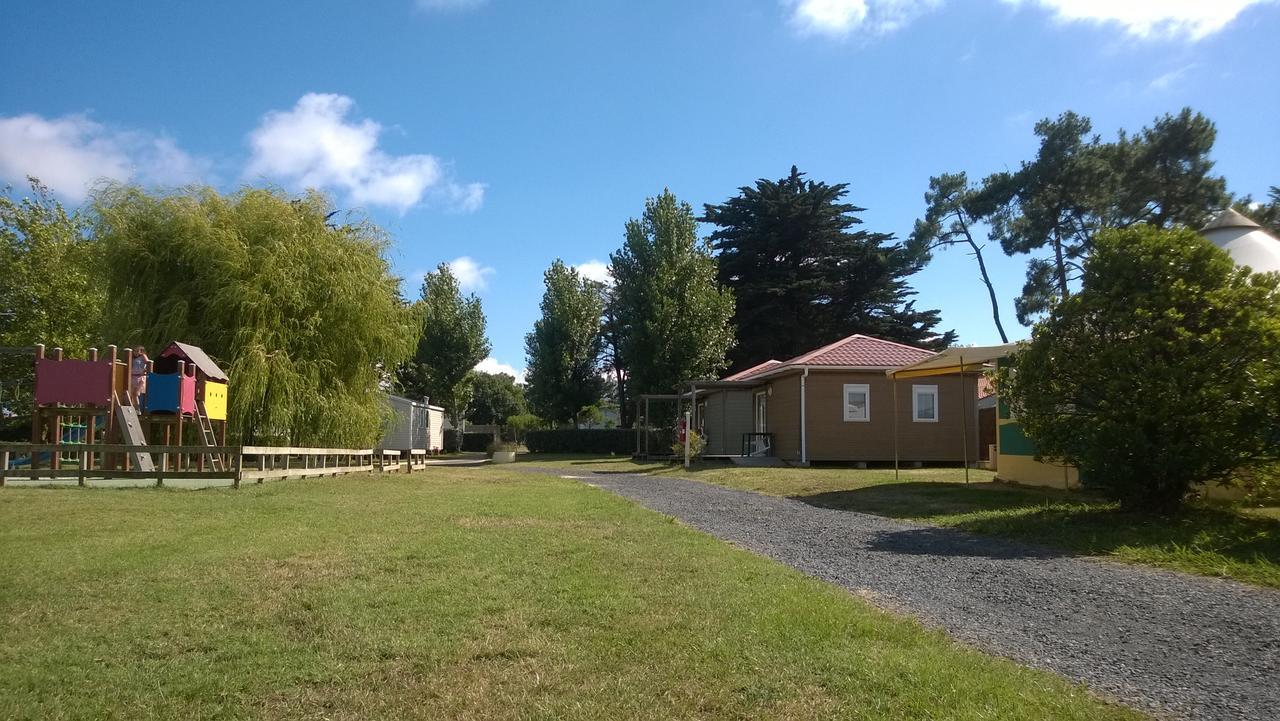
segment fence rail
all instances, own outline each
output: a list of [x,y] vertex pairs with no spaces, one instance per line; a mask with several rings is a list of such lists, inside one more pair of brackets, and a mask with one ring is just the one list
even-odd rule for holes
[[[0,488],[10,479],[32,481],[76,479],[82,487],[90,480],[142,479],[153,480],[158,488],[168,479],[193,479],[230,480],[236,488],[244,481],[262,482],[268,479],[299,478],[373,472],[409,472],[426,469],[428,454],[424,449],[406,450],[248,446],[153,446],[7,443],[0,445]],[[144,471],[133,469],[127,459],[138,454],[148,454],[156,470]]]

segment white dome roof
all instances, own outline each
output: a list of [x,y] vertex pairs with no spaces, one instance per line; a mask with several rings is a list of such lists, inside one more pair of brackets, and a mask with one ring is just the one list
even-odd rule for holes
[[1214,218],[1201,232],[1203,236],[1227,252],[1238,265],[1250,267],[1254,272],[1280,272],[1280,241],[1266,232],[1256,223],[1234,210],[1228,208]]

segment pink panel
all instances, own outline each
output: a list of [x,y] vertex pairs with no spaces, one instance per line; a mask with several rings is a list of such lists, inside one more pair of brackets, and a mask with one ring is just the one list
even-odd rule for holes
[[196,378],[192,376],[183,375],[179,381],[180,385],[179,395],[181,412],[185,414],[194,414],[196,409]]
[[36,360],[35,402],[39,405],[63,404],[68,405],[86,405],[105,407],[110,405],[112,385],[111,365],[107,362],[93,362],[85,360],[66,360],[58,361],[46,358]]

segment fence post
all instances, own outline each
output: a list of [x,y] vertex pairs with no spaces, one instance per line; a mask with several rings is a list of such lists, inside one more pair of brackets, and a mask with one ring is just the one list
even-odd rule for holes
[[4,450],[0,452],[0,487],[4,487],[6,478],[7,478],[10,459],[10,450]]
[[243,446],[235,454],[235,467],[233,475],[233,488],[240,488],[243,475]]
[[89,455],[86,451],[82,450],[78,453],[79,459],[78,486],[83,487],[86,485],[87,463],[87,456]]
[[163,487],[164,474],[167,467],[168,455],[168,448],[160,454],[160,463],[157,469],[157,480],[156,484],[157,488]]

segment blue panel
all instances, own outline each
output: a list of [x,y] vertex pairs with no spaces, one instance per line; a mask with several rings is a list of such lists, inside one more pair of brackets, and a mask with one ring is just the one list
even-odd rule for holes
[[181,411],[180,398],[180,378],[178,374],[160,374],[152,373],[148,375],[145,403],[147,412],[152,413],[156,412],[177,414]]

